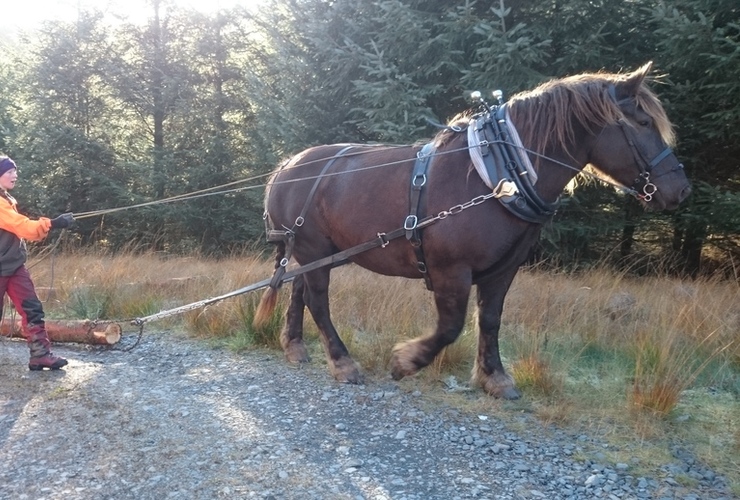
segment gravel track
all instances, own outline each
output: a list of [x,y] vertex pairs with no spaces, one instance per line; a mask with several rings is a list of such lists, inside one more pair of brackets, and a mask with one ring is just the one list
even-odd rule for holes
[[[388,379],[369,379],[367,386],[336,385],[320,362],[296,369],[287,365],[278,352],[257,351],[235,354],[169,331],[145,335],[140,345],[130,353],[91,346],[54,345],[55,352],[71,360],[65,371],[29,372],[26,367],[28,352],[23,341],[0,339],[0,499],[200,499],[225,498],[324,499],[401,499],[650,498],[710,499],[733,498],[723,478],[697,463],[686,450],[674,449],[675,460],[655,470],[650,478],[634,474],[634,464],[607,464],[602,452],[607,445],[592,436],[544,428],[529,415],[512,415],[507,424],[494,415],[469,414]],[[691,476],[691,489],[675,480]],[[524,434],[513,429],[531,428]]]

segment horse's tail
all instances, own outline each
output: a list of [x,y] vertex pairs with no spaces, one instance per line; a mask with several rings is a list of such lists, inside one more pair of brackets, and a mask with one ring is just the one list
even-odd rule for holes
[[260,302],[255,312],[253,323],[253,327],[256,329],[263,327],[271,317],[276,307],[278,295],[278,289],[271,286],[269,286],[261,298]]
[[272,315],[277,304],[278,295],[278,291],[283,282],[278,278],[284,273],[285,267],[279,265],[285,256],[286,250],[285,242],[279,242],[276,246],[275,259],[276,263],[275,268],[275,273],[272,281],[261,298],[260,302],[255,312],[252,324],[254,328],[258,329],[265,325]]

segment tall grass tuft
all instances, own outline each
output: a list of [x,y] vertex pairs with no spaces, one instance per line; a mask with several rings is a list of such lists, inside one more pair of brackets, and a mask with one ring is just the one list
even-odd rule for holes
[[111,304],[114,299],[110,291],[102,289],[96,289],[89,286],[84,288],[76,288],[69,293],[66,308],[75,318],[84,319],[107,319],[113,317],[111,314]]
[[513,364],[511,368],[512,375],[518,387],[525,391],[535,391],[544,396],[552,396],[559,392],[560,385],[556,380],[555,376],[547,361],[538,353],[533,353],[525,357],[517,359]]
[[688,386],[691,369],[684,365],[678,366],[682,361],[686,361],[679,350],[675,349],[670,340],[670,334],[664,335],[659,341],[649,335],[642,334],[635,347],[635,365],[634,380],[628,402],[635,408],[649,411],[659,416],[665,416],[674,409],[680,398],[681,392]]

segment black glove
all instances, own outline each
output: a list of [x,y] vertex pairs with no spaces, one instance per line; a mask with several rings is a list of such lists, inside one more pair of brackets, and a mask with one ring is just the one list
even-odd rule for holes
[[51,229],[62,229],[70,227],[74,222],[75,220],[72,213],[64,213],[51,220]]

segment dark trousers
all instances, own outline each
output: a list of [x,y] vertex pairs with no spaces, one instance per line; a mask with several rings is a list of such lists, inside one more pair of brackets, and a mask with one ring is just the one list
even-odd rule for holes
[[0,297],[7,294],[22,318],[22,326],[30,347],[32,356],[43,356],[49,352],[49,340],[45,327],[43,307],[36,293],[35,288],[28,269],[23,265],[12,276],[0,276]]

